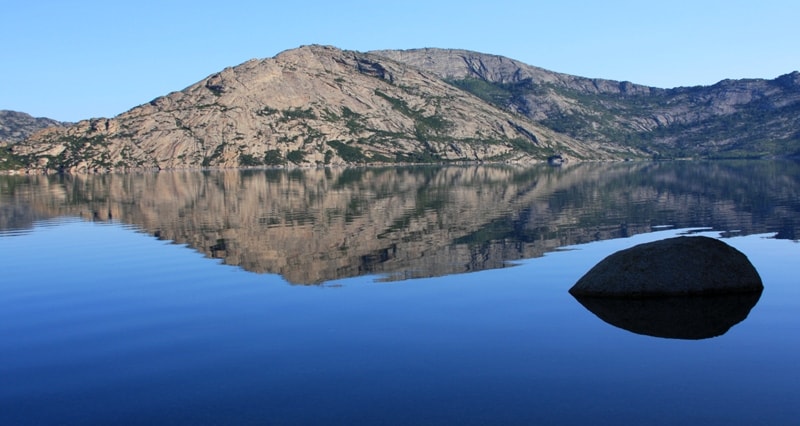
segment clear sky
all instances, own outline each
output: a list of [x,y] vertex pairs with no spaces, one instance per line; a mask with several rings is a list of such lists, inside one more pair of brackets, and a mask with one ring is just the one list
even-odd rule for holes
[[255,58],[271,57],[282,51],[307,44],[325,44],[357,51],[427,47],[459,48],[507,56],[545,69],[588,77],[622,80],[659,87],[706,85],[728,78],[771,78],[800,69],[800,0],[650,1],[594,0],[511,1],[507,0],[457,1],[311,1],[182,1],[86,1],[0,0],[0,36],[4,42],[0,72],[0,107],[71,122],[90,117],[110,117],[170,92],[182,89],[219,70]]

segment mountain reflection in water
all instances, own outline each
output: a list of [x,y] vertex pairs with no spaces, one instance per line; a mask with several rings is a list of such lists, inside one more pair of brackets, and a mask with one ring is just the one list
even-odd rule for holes
[[311,284],[366,274],[379,274],[383,281],[445,275],[507,266],[509,261],[540,256],[564,246],[633,235],[666,226],[681,228],[704,227],[741,234],[775,232],[777,238],[796,239],[800,194],[800,166],[789,161],[719,161],[713,162],[615,163],[588,163],[551,167],[471,166],[391,168],[177,172],[119,175],[0,176],[0,235],[10,235],[33,226],[36,221],[63,216],[79,216],[88,220],[125,222],[159,238],[185,244],[202,253],[252,272],[279,274],[293,284]]

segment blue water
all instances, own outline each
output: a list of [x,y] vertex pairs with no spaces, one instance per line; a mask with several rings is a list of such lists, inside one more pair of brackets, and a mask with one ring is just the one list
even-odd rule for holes
[[[639,243],[686,233],[687,229],[671,229],[567,247],[499,269],[394,282],[372,275],[328,281],[316,286],[292,286],[279,275],[249,272],[207,257],[186,246],[160,240],[120,222],[99,223],[64,217],[34,223],[31,229],[0,235],[0,424],[690,424],[794,424],[800,416],[800,366],[800,285],[796,271],[800,248],[796,241],[772,238],[773,233],[731,237],[723,240],[746,254],[762,276],[766,290],[747,318],[720,337],[701,340],[664,339],[636,334],[608,325],[578,303],[566,292],[583,273],[608,254]],[[719,236],[720,231],[704,230],[700,235]]]

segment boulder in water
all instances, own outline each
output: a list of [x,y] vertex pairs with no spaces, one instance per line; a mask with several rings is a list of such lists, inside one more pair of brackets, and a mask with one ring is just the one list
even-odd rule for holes
[[718,239],[700,236],[682,236],[641,244],[609,255],[590,270],[568,291],[575,297],[611,297],[634,298],[687,296],[694,295],[720,295],[763,291],[763,285],[759,274],[744,254]]

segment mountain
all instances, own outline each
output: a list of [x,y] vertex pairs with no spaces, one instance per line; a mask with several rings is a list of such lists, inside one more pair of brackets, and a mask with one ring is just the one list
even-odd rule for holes
[[554,155],[578,159],[609,159],[640,155],[637,151],[616,146],[582,142],[486,102],[430,73],[382,56],[314,45],[286,51],[270,59],[252,60],[213,75],[181,91],[168,94],[111,119],[87,119],[67,128],[41,131],[24,143],[11,147],[11,153],[32,168],[79,171],[117,169],[160,169],[278,165],[290,163],[308,166],[383,163],[488,161],[523,162],[542,161]]
[[269,59],[256,59],[223,70],[191,86],[136,107],[116,117],[85,120],[65,128],[51,128],[40,131],[23,141],[0,148],[0,169],[82,171],[300,165],[304,166],[415,163],[499,162],[525,163],[538,162],[557,156],[567,160],[613,160],[643,158],[699,158],[800,156],[800,73],[795,72],[772,79],[724,80],[714,85],[665,89],[615,81],[587,78],[552,72],[500,56],[460,50],[436,49],[386,50],[363,53],[315,45],[285,51]]
[[656,157],[736,157],[797,155],[800,151],[800,73],[796,71],[771,80],[754,79],[724,80],[714,85],[665,89],[649,87],[626,82],[584,78],[541,69],[505,57],[462,50],[443,49],[378,50],[372,53],[396,60],[433,73],[454,85],[472,93],[503,109],[524,115],[536,123],[579,140],[621,144],[630,148],[641,149]]
[[0,142],[15,143],[23,141],[39,130],[51,127],[62,127],[70,124],[47,118],[33,117],[27,113],[5,110],[0,110]]

